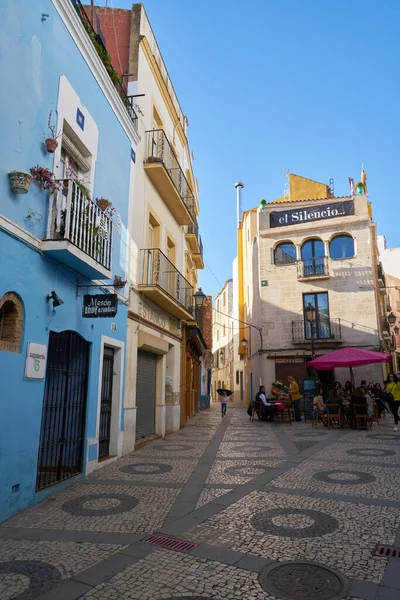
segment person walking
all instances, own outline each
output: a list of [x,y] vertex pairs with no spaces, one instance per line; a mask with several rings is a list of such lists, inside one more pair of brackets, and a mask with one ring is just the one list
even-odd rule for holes
[[387,380],[386,389],[386,394],[389,395],[387,400],[391,411],[394,417],[394,431],[397,432],[398,430],[399,416],[398,412],[400,407],[400,383],[397,377],[394,373],[390,373]]
[[227,401],[228,399],[226,391],[222,391],[224,392],[220,395],[221,409],[221,413],[223,418],[226,414],[227,406]]
[[300,405],[300,401],[301,397],[298,384],[293,377],[289,376],[288,378],[289,386],[289,393],[291,401],[292,401],[295,415],[295,420],[299,422],[301,420]]

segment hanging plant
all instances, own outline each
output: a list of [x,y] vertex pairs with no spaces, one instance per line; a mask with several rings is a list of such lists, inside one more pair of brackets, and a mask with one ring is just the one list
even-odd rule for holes
[[32,174],[22,171],[14,170],[8,173],[10,181],[12,192],[18,194],[25,194],[28,192],[30,184],[32,180]]
[[48,128],[50,132],[50,136],[45,139],[45,144],[46,148],[49,153],[54,153],[57,147],[58,147],[58,143],[57,138],[61,136],[62,134],[61,130],[57,131],[56,125],[51,122],[52,111],[50,111],[48,119]]
[[30,172],[33,178],[33,182],[38,185],[40,189],[46,189],[53,193],[63,187],[63,182],[55,179],[54,175],[49,169],[38,166],[30,168]]
[[113,287],[116,288],[123,288],[127,284],[127,280],[123,280],[121,276],[117,275],[114,276],[114,280]]
[[116,210],[111,201],[102,197],[96,199],[97,204],[102,212],[108,217],[110,218],[114,215],[115,211]]

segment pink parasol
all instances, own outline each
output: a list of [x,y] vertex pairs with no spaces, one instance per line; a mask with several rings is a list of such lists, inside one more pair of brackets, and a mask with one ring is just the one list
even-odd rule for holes
[[391,358],[391,355],[378,352],[348,347],[326,354],[309,362],[306,364],[319,370],[329,370],[342,367],[349,367],[353,379],[352,367],[367,365],[377,363],[390,362]]

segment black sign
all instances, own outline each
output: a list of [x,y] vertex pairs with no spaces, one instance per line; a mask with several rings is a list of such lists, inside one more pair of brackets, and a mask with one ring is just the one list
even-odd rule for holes
[[270,213],[270,228],[281,227],[314,221],[329,219],[355,214],[354,200],[316,206],[311,206],[303,208],[299,208],[291,210],[275,212]]
[[116,294],[108,294],[88,295],[89,294],[83,296],[83,303],[82,316],[85,318],[102,318],[113,317],[117,314],[118,304],[118,298]]

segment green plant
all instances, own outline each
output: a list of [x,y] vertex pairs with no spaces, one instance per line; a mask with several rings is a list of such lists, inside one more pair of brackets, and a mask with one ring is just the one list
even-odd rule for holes
[[76,178],[75,183],[77,187],[80,191],[83,196],[88,200],[91,200],[91,193],[89,189],[81,180],[77,179]]
[[56,180],[54,175],[49,169],[38,166],[30,168],[30,173],[32,174],[34,183],[37,184],[40,189],[48,189],[52,193],[62,188],[64,182]]
[[[117,73],[112,64],[110,55],[104,47],[98,40],[98,38],[91,25],[89,21],[85,19],[82,20],[83,25],[91,40],[111,79],[113,83],[117,88],[121,85],[121,81]],[[127,106],[129,102],[124,94],[123,96],[120,91],[118,90],[125,105]]]

